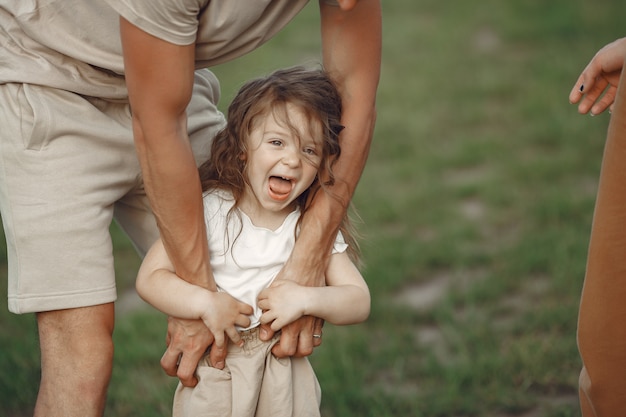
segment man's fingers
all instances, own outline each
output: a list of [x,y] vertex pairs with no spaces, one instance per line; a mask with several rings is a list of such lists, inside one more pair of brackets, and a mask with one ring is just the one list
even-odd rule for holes
[[179,363],[178,368],[177,375],[181,383],[186,387],[193,387],[197,384],[198,380],[195,376],[195,371],[200,360],[204,352],[200,351],[201,352],[186,353],[182,355]]
[[273,329],[271,329],[270,323],[265,323],[260,325],[260,329],[259,333],[260,337],[261,340],[266,341],[270,340],[274,335],[275,333]]
[[180,358],[181,352],[172,350],[168,347],[168,348],[163,355],[160,362],[161,366],[167,375],[172,376],[172,377],[177,375],[178,367],[178,363]]
[[294,330],[293,325],[291,324],[286,326],[282,328],[280,339],[278,343],[272,348],[272,352],[276,357],[281,358],[293,356],[295,354],[298,347],[298,336],[299,332]]
[[313,337],[314,333],[315,323],[317,319],[314,317],[308,316],[304,316],[299,320],[301,325],[298,339],[298,343],[297,350],[294,356],[299,357],[309,356],[313,353],[314,343]]
[[[323,321],[314,317],[308,316],[304,316],[292,323],[283,327],[279,343],[273,347],[272,352],[278,358],[293,356],[298,357],[303,357],[311,355],[315,346],[321,345],[321,340]],[[318,336],[314,338],[314,334]]]
[[317,318],[315,320],[313,334],[313,346],[316,347],[320,346],[322,343],[322,334],[324,322],[324,320]]

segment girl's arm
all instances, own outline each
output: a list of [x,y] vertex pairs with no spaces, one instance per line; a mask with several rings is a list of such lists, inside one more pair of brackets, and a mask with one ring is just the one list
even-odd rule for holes
[[136,288],[141,298],[162,312],[171,316],[184,319],[201,319],[214,335],[216,345],[222,347],[225,342],[225,334],[236,343],[240,343],[241,339],[235,326],[247,327],[250,323],[248,315],[252,314],[252,307],[237,300],[228,294],[223,292],[210,291],[202,287],[187,282],[174,273],[174,267],[160,238],[149,251],[141,265],[136,282]]
[[264,312],[261,318],[261,323],[266,324],[271,323],[272,330],[276,331],[305,315],[317,317],[336,325],[343,325],[354,324],[365,321],[369,315],[370,309],[370,295],[368,287],[359,271],[345,252],[332,255],[326,273],[326,287],[313,287],[303,286],[291,281],[282,281],[262,291],[259,296],[259,306]]

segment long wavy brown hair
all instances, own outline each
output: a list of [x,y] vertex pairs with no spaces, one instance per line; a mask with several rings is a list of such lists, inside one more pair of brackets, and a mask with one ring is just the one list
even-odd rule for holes
[[[243,157],[248,153],[247,145],[250,134],[262,119],[272,113],[279,123],[285,123],[297,136],[297,129],[290,123],[287,110],[288,105],[295,106],[305,115],[310,129],[321,130],[323,140],[321,164],[316,178],[312,185],[294,201],[301,210],[300,223],[307,210],[314,195],[321,190],[329,192],[328,187],[336,183],[332,167],[340,155],[339,133],[345,128],[341,124],[342,104],[340,95],[327,73],[321,69],[307,69],[303,67],[294,67],[276,71],[267,76],[248,81],[240,89],[228,109],[226,127],[217,134],[212,143],[209,159],[200,166],[199,171],[203,191],[215,189],[226,190],[232,194],[235,202],[229,215],[233,215],[248,184],[247,173],[247,158]],[[358,243],[348,215],[346,215],[339,227],[349,247],[349,255],[357,263],[359,254]]]

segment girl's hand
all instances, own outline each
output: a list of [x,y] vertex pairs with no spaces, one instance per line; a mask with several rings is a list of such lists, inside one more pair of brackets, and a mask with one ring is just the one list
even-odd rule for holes
[[288,280],[282,280],[274,283],[271,287],[265,289],[259,294],[258,301],[258,306],[264,311],[260,319],[262,324],[267,324],[271,323],[271,329],[277,331],[305,315],[306,307],[308,300],[306,294],[307,288]]
[[579,103],[578,108],[579,113],[585,114],[591,111],[592,115],[600,114],[608,108],[611,110],[613,105],[620,76],[626,55],[626,38],[621,38],[605,46],[597,52],[578,78],[569,95],[569,100],[572,104]]
[[216,292],[205,290],[202,295],[206,300],[203,304],[204,310],[200,318],[209,329],[214,337],[214,345],[221,349],[225,348],[227,342],[226,337],[230,338],[235,344],[239,345],[243,342],[235,326],[246,327],[250,325],[250,320],[249,315],[253,314],[253,308],[250,306],[237,300],[229,294],[222,292]]

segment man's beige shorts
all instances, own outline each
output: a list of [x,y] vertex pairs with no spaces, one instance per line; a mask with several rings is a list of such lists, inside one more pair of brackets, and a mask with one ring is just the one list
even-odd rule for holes
[[179,383],[175,393],[172,417],[220,417],[225,416],[248,417],[320,417],[321,390],[317,379],[308,359],[294,357],[278,359],[271,352],[272,347],[279,341],[279,334],[266,343],[258,338],[258,327],[241,333],[245,344],[241,348],[230,342],[225,368],[221,370],[211,367],[208,354],[200,361],[196,373],[199,383],[193,388],[184,387]]
[[[112,248],[109,227],[113,218],[130,237],[142,255],[159,235],[146,197],[132,137],[130,108],[127,102],[114,102],[35,85],[21,84],[2,84],[0,88],[0,211],[7,241],[9,270],[8,299],[9,310],[15,313],[37,312],[96,305],[115,301],[116,293]],[[193,98],[188,108],[189,121],[188,128],[197,163],[202,162],[208,154],[211,140],[224,123],[223,115],[215,107],[219,97],[219,82],[209,71],[197,72]]]

